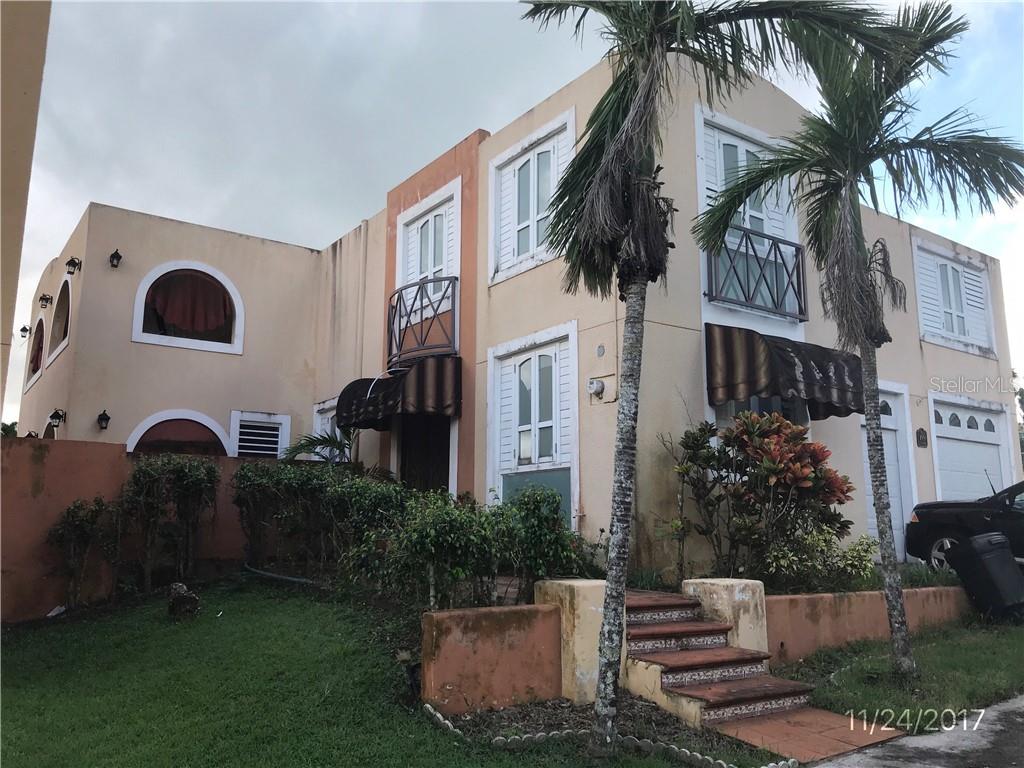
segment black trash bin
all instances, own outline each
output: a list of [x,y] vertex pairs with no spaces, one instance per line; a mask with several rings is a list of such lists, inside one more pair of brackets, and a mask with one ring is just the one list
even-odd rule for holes
[[973,605],[983,614],[997,618],[1021,615],[1024,611],[1024,575],[1016,562],[1007,537],[1000,533],[987,533],[972,537],[947,553],[947,560],[957,573]]

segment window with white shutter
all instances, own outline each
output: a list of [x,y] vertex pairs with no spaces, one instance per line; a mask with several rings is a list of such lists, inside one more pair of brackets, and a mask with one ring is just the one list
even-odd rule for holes
[[514,350],[493,357],[494,368],[492,401],[494,405],[493,431],[487,437],[494,451],[491,465],[494,473],[492,481],[500,497],[507,500],[519,490],[530,485],[540,485],[556,489],[563,498],[563,512],[571,519],[577,447],[577,401],[575,348],[568,337],[552,340],[550,334],[538,334],[536,345],[529,339],[511,344]]
[[[456,275],[458,271],[455,263],[457,226],[454,196],[450,198],[403,225],[402,252],[403,273],[399,276],[398,285],[404,285]],[[441,295],[445,287],[443,282],[432,282],[428,288],[430,295],[436,297]]]
[[915,272],[921,332],[924,339],[935,342],[972,345],[987,350],[991,348],[987,273],[969,264],[946,256],[940,248],[916,241],[915,246]]
[[545,262],[554,257],[547,247],[551,200],[572,156],[575,133],[573,113],[569,112],[492,160],[490,166],[493,183],[491,248],[490,267],[492,284]]
[[231,431],[232,455],[242,457],[265,457],[278,458],[290,444],[290,416],[265,412],[251,412],[234,410],[231,416]]

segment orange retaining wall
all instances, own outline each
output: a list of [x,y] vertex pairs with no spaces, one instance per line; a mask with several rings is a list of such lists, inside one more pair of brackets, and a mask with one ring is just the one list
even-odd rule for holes
[[[66,602],[66,583],[59,554],[46,541],[48,532],[66,508],[76,499],[92,500],[96,495],[111,501],[117,497],[131,470],[131,460],[123,444],[80,441],[4,438],[0,446],[0,530],[2,534],[0,541],[0,618],[4,623],[40,618]],[[222,472],[213,517],[203,525],[200,536],[199,559],[243,561],[245,542],[232,498],[231,478],[240,463],[238,459],[214,457]],[[110,571],[95,552],[87,567],[81,598],[84,604],[105,599],[110,591]]]
[[422,678],[422,698],[446,714],[458,714],[478,709],[491,709],[527,702],[561,697],[561,610],[555,605],[531,605],[428,612],[423,615]]
[[[769,596],[765,597],[768,642],[772,665],[788,663],[804,658],[820,648],[840,646],[857,640],[874,639],[887,639],[890,635],[883,593],[879,591],[866,592]],[[909,626],[912,632],[925,627],[953,622],[969,612],[968,598],[960,587],[929,587],[903,590]]]

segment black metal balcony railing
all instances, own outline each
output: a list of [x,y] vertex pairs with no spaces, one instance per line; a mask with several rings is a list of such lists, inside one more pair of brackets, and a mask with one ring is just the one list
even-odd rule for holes
[[388,368],[409,359],[432,355],[457,354],[456,332],[458,319],[457,276],[425,279],[398,288],[390,295],[388,314]]
[[740,226],[731,226],[721,251],[708,254],[709,268],[708,298],[713,301],[748,307],[806,322],[806,287],[803,246]]

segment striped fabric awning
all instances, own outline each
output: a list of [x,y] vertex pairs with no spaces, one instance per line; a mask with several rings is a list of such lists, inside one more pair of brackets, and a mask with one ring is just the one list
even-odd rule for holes
[[707,380],[709,402],[716,406],[732,401],[742,401],[754,396],[765,398],[775,396],[806,400],[809,417],[814,420],[865,412],[860,358],[856,355],[821,346],[763,334],[747,329],[705,323]]
[[336,411],[336,419],[339,427],[371,428],[377,430],[389,430],[392,416],[403,414],[422,414],[458,417],[461,404],[461,357],[448,355],[423,357],[388,375],[372,379],[357,379],[346,386],[339,395]]

